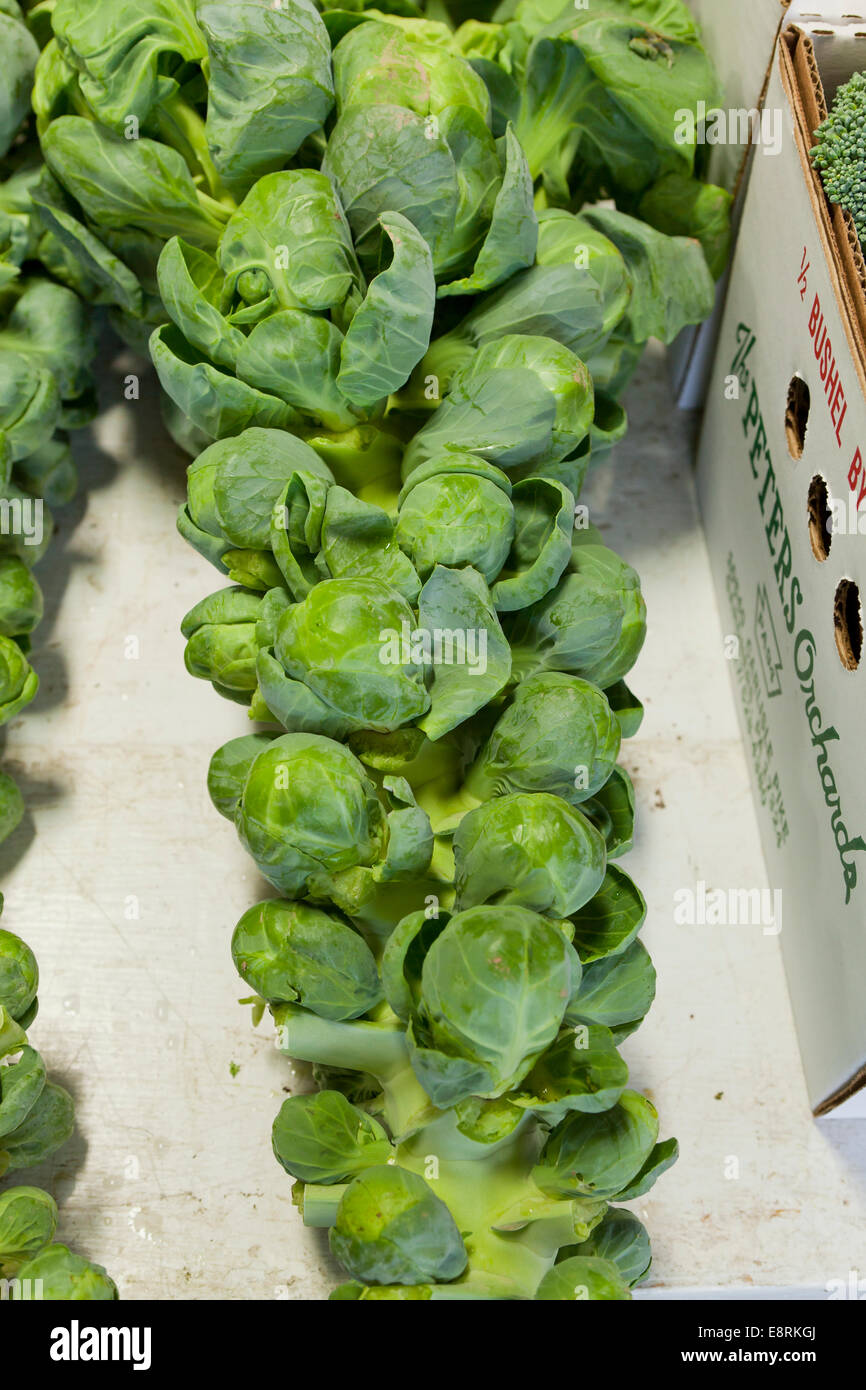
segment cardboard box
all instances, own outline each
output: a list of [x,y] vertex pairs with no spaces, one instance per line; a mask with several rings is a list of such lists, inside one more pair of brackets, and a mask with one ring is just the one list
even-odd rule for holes
[[[695,0],[689,0],[689,7],[701,28],[703,42],[715,65],[722,87],[724,112],[761,111],[775,44],[791,0]],[[726,275],[719,282],[714,313],[704,324],[684,329],[670,349],[669,360],[675,394],[680,408],[695,408],[703,403],[723,309],[727,282]],[[735,240],[752,157],[756,146],[732,141],[709,146],[708,179],[736,195],[732,212]]]
[[832,28],[814,39],[792,26],[780,38],[765,101],[783,114],[781,152],[753,164],[709,391],[699,454],[698,488],[750,768],[770,881],[782,894],[783,920],[780,940],[811,1104],[822,1115],[848,1102],[866,1083],[866,654],[863,650],[863,604],[866,600],[866,357],[861,312],[866,306],[857,277],[857,254],[826,199],[808,155],[823,98],[819,60],[838,78],[866,65],[866,33],[845,32],[844,59]]
[[[701,0],[688,0],[689,8],[701,29],[703,42],[716,67],[723,92],[724,110],[759,109],[768,80],[770,67],[778,36],[791,0]],[[750,148],[737,143],[723,143],[711,147],[708,171],[708,179],[735,193],[742,180]]]

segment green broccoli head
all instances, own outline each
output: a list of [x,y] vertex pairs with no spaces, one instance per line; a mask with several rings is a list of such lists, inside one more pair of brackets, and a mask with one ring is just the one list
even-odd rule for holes
[[861,244],[866,244],[866,73],[855,73],[850,80],[838,89],[830,113],[815,133],[817,143],[810,153],[814,164],[820,172],[825,191],[829,200],[851,214]]

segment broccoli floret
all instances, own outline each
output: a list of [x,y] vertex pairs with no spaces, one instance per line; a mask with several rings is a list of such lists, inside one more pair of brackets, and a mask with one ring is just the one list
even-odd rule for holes
[[828,199],[851,214],[861,244],[866,246],[866,73],[856,73],[849,81],[839,88],[829,115],[815,133],[817,143],[810,153],[814,163],[819,170]]

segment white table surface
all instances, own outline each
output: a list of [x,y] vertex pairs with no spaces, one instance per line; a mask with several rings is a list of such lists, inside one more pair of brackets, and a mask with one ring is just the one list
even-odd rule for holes
[[[143,374],[139,401],[123,399],[124,374],[141,366],[126,356],[104,366],[102,419],[77,440],[84,488],[39,572],[49,614],[37,635],[33,658],[43,682],[36,702],[7,728],[2,764],[19,779],[30,807],[27,820],[0,851],[0,885],[7,896],[3,924],[31,941],[42,967],[41,1012],[31,1037],[77,1100],[79,1131],[57,1162],[26,1177],[52,1186],[61,1204],[61,1237],[107,1266],[127,1298],[321,1299],[336,1280],[323,1233],[304,1230],[292,1207],[289,1181],[270,1152],[270,1125],[285,1093],[306,1080],[272,1049],[267,1023],[254,1033],[229,956],[231,928],[262,886],[233,832],[209,804],[204,779],[212,750],[245,727],[245,712],[186,675],[179,619],[221,580],[174,532],[174,513],[184,494],[184,459],[161,428],[155,378]],[[754,927],[679,927],[673,921],[673,893],[702,879],[711,887],[762,887],[766,881],[691,475],[693,419],[673,410],[661,353],[651,353],[629,394],[630,435],[587,489],[592,518],[641,573],[650,614],[649,640],[630,681],[647,705],[645,723],[623,758],[635,779],[639,808],[637,847],[624,862],[650,902],[644,937],[659,970],[658,1000],[647,1022],[625,1046],[634,1085],[650,1094],[683,1149],[680,1161],[637,1206],[653,1237],[655,1262],[647,1296],[707,1296],[707,1291],[778,1290],[821,1297],[827,1281],[866,1271],[866,1121],[813,1119],[809,1113],[777,941]]]

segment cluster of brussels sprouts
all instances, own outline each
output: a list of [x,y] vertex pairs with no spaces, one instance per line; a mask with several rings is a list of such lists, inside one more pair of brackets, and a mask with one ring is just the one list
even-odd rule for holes
[[[649,1266],[648,1238],[636,1218],[608,1201],[639,1196],[676,1157],[648,1101],[632,1092],[616,1044],[639,1024],[654,995],[654,970],[637,936],[646,911],[642,895],[615,860],[631,845],[635,803],[628,775],[617,763],[622,738],[636,732],[643,711],[624,681],[645,640],[645,608],[637,576],[582,519],[572,490],[550,470],[591,428],[591,382],[578,360],[567,400],[511,472],[507,448],[489,457],[469,432],[478,415],[439,405],[374,480],[375,503],[351,488],[343,454],[283,430],[255,426],[209,445],[190,467],[179,529],[234,584],[203,599],[184,619],[187,668],[270,728],[233,739],[214,755],[209,774],[210,795],[279,895],[251,907],[236,928],[232,950],[241,977],[272,1011],[286,1054],[313,1062],[322,1092],[286,1101],[273,1129],[277,1159],[304,1185],[297,1196],[308,1224],[333,1227],[332,1247],[354,1277],[340,1298],[623,1298]],[[435,632],[475,637],[438,663],[423,638]],[[562,347],[535,337],[539,353]]]
[[235,965],[290,1056],[311,1062],[320,1091],[288,1099],[274,1124],[274,1147],[308,1225],[325,1227],[351,1278],[335,1298],[625,1299],[650,1266],[647,1233],[621,1202],[640,1196],[676,1156],[648,1100],[632,1091],[617,1044],[638,1026],[654,997],[654,970],[638,937],[646,905],[617,860],[631,845],[635,797],[617,754],[643,713],[625,682],[646,634],[639,578],[602,540],[578,501],[586,475],[627,428],[620,397],[650,336],[667,341],[708,314],[727,247],[729,198],[701,181],[699,149],[676,136],[675,110],[716,99],[715,76],[681,0],[596,0],[585,12],[562,0],[440,5],[433,20],[411,0],[383,4],[199,0],[56,0],[33,99],[48,173],[33,192],[42,229],[72,287],[106,306],[129,342],[150,344],[173,436],[194,456],[179,532],[231,582],[185,616],[186,666],[264,726],[230,741],[211,760],[209,792],[276,893],[245,913],[234,934]]
[[[234,964],[261,1007],[270,1006],[285,1053],[312,1062],[322,1091],[288,1099],[273,1126],[276,1157],[299,1182],[297,1199],[308,1224],[332,1227],[332,1248],[353,1277],[337,1298],[623,1298],[650,1265],[647,1235],[635,1216],[607,1204],[641,1195],[675,1157],[674,1141],[658,1142],[658,1120],[650,1103],[630,1090],[617,1043],[638,1026],[654,996],[654,969],[637,936],[646,912],[642,895],[615,860],[631,845],[635,801],[628,775],[617,763],[621,740],[638,729],[642,709],[624,681],[645,636],[645,609],[636,575],[588,527],[574,530],[575,499],[563,482],[540,476],[518,480],[465,449],[423,459],[411,472],[394,515],[343,488],[309,446],[289,434],[255,427],[210,446],[191,467],[180,529],[217,567],[243,582],[205,598],[184,620],[187,667],[271,728],[232,739],[211,759],[210,796],[278,894],[245,912],[233,936]],[[464,651],[438,664],[412,648],[419,634],[470,631],[484,636],[484,670]]]
[[[71,1137],[74,1127],[73,1099],[64,1088],[48,1080],[42,1055],[28,1042],[27,1032],[38,1012],[38,966],[31,948],[14,934],[0,928],[0,1177],[38,1165],[59,1150]],[[58,1217],[55,1200],[44,1190],[27,1186],[0,1189],[0,1280],[11,1298],[57,1300],[116,1299],[118,1291],[103,1269],[72,1253],[66,1246],[54,1242]]]
[[[0,109],[0,726],[15,717],[35,696],[39,680],[28,659],[30,637],[43,615],[43,595],[32,569],[44,556],[54,529],[49,507],[69,502],[75,491],[76,479],[67,432],[85,423],[96,411],[95,391],[89,367],[97,348],[88,310],[73,290],[49,277],[56,271],[66,280],[66,266],[36,214],[33,192],[44,170],[38,142],[25,122],[40,47],[15,0],[5,0],[0,9],[0,41],[4,62]],[[0,842],[8,836],[20,821],[25,807],[18,787],[7,774],[0,772]]]
[[[44,172],[39,145],[27,119],[40,46],[49,40],[48,5],[1,0],[0,43],[4,65],[0,89],[0,726],[15,717],[35,696],[39,680],[28,659],[30,637],[43,615],[43,594],[32,571],[49,546],[54,526],[49,507],[69,502],[77,485],[67,432],[86,423],[96,412],[96,396],[90,366],[97,347],[89,309],[68,282],[75,266],[38,213],[36,197]],[[26,1035],[37,1014],[38,967],[32,950],[15,934],[0,928],[0,1178],[43,1163],[66,1143],[74,1129],[73,1099],[65,1089],[47,1078],[45,1062]],[[0,1190],[0,1296],[4,1299],[86,1300],[116,1298],[117,1290],[105,1272],[55,1241],[58,1216],[55,1200],[42,1189],[24,1186]],[[7,773],[0,771],[0,842],[10,836],[25,812],[20,790]]]
[[617,756],[643,715],[625,680],[645,640],[645,607],[636,573],[605,545],[578,502],[587,471],[626,427],[618,398],[649,335],[669,339],[708,311],[713,284],[699,245],[609,208],[534,210],[532,173],[511,124],[492,125],[488,63],[469,64],[426,19],[329,13],[337,114],[316,167],[269,172],[252,184],[206,247],[176,235],[161,250],[155,275],[169,322],[150,342],[177,438],[200,451],[190,467],[179,532],[232,583],[201,600],[183,620],[187,667],[260,724],[213,755],[208,790],[277,894],[250,907],[234,931],[233,960],[260,1014],[269,1007],[283,1052],[311,1063],[319,1091],[288,1098],[274,1122],[273,1145],[307,1225],[330,1228],[331,1249],[350,1274],[335,1299],[625,1299],[650,1268],[648,1234],[622,1203],[641,1196],[677,1156],[649,1101],[632,1090],[618,1046],[641,1022],[654,997],[655,972],[638,935],[647,909],[639,890],[616,861],[633,841],[634,790]]

